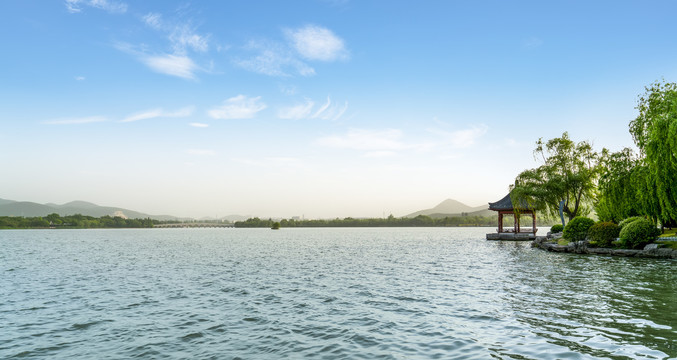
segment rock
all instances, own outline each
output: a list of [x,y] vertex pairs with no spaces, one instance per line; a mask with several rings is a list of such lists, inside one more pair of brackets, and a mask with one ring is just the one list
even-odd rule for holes
[[643,250],[646,251],[651,250],[658,249],[659,245],[660,244],[651,243],[653,244],[647,244],[644,248]]
[[588,248],[587,251],[592,254],[612,254],[613,249],[605,248]]
[[617,256],[629,257],[636,256],[640,251],[641,250],[621,249],[614,249],[616,250],[612,250],[612,255]]

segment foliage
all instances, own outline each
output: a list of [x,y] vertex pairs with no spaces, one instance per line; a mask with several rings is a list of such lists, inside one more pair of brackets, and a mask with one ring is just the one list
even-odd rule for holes
[[552,226],[550,230],[552,234],[553,233],[559,233],[563,231],[564,227],[564,226],[560,224],[556,224]]
[[[457,216],[440,218],[422,215],[412,218],[397,218],[391,215],[386,218],[364,218],[360,219],[348,217],[343,219],[329,219],[307,220],[283,219],[279,221],[282,228],[307,227],[446,227],[469,226],[476,226],[491,227],[496,226],[498,219],[497,215],[485,217],[481,216]],[[271,219],[265,220],[258,218],[251,218],[244,221],[240,221],[233,224],[237,228],[270,228],[274,222]],[[538,219],[538,224],[542,225],[546,224],[551,225],[543,219]]]
[[595,207],[596,214],[600,220],[618,222],[625,218],[638,215],[643,212],[644,203],[640,201],[641,194],[639,189],[643,190],[644,174],[639,167],[639,159],[632,149],[626,148],[619,152],[609,153],[605,148],[600,159],[600,175],[598,187],[599,193]]
[[627,225],[635,221],[642,219],[644,219],[644,217],[640,216],[634,216],[625,219],[619,222],[619,229],[621,230]]
[[104,216],[99,218],[78,214],[65,216],[61,216],[55,213],[44,217],[10,217],[6,216],[0,217],[0,229],[18,229],[41,228],[149,228],[160,222],[149,218],[143,219],[126,219],[119,217]]
[[588,206],[595,197],[596,183],[598,176],[598,155],[587,140],[577,143],[571,140],[566,131],[560,138],[556,138],[543,142],[542,138],[538,140],[534,155],[542,157],[543,165],[537,168],[526,170],[519,174],[511,188],[513,199],[525,199],[531,205],[537,208],[544,208],[548,215],[558,217],[560,201],[564,200],[563,211],[570,221],[579,214],[587,214],[590,210]]
[[605,222],[600,222],[596,223],[588,229],[588,233],[587,236],[590,241],[595,243],[596,246],[601,247],[609,247],[614,240],[619,237],[620,231],[620,227],[612,222],[609,221]]
[[655,83],[645,88],[646,92],[639,100],[637,107],[639,114],[637,118],[630,122],[630,132],[643,157],[642,162],[644,168],[644,189],[650,191],[645,196],[644,200],[648,200],[647,206],[643,212],[655,221],[660,220],[663,224],[677,219],[677,164],[677,83]]
[[655,241],[660,232],[651,221],[643,218],[640,218],[625,225],[620,232],[620,243],[624,248],[634,249],[642,247],[647,244]]
[[660,237],[658,241],[654,241],[656,242],[654,243],[661,244],[663,248],[667,248],[675,250],[677,250],[677,242],[675,241],[664,241],[666,240],[660,241]]
[[585,240],[588,232],[589,228],[593,226],[595,222],[591,219],[586,217],[581,216],[577,216],[570,221],[564,228],[563,233],[564,238],[570,241],[580,241]]
[[274,222],[271,227],[271,229],[275,230],[279,230],[280,228],[280,224],[281,226],[280,222]]

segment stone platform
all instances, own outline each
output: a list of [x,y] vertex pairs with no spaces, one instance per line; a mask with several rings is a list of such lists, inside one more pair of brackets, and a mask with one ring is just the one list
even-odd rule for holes
[[519,241],[532,241],[540,238],[533,233],[516,233],[513,232],[509,233],[490,233],[486,234],[486,240],[498,240]]

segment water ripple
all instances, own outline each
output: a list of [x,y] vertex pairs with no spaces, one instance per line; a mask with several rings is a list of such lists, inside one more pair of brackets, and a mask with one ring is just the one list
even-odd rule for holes
[[0,358],[37,359],[199,358],[204,359],[336,358],[393,359],[664,359],[677,357],[677,262],[547,253],[529,248],[528,244],[484,241],[484,229],[286,229],[276,232],[266,230],[208,229],[49,231],[0,231],[4,272],[0,284]]

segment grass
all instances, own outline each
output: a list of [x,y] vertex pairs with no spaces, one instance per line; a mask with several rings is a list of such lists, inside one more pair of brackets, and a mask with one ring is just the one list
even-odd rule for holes
[[663,244],[662,248],[667,248],[675,250],[677,250],[677,241],[661,241],[659,240],[654,243],[659,244]]
[[557,242],[559,246],[560,245],[565,246],[569,244],[569,241],[563,238],[559,238]]
[[659,236],[662,237],[673,237],[677,236],[677,228],[672,228],[674,229],[665,229],[665,233]]

